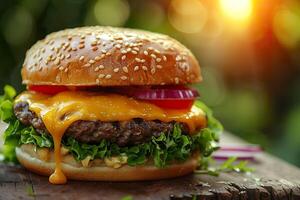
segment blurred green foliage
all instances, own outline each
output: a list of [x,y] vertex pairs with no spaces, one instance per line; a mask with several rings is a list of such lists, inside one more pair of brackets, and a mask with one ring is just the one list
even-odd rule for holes
[[[208,104],[214,111],[217,117],[221,119],[226,129],[252,142],[261,144],[268,150],[300,166],[300,126],[300,61],[299,57],[300,35],[299,29],[300,15],[300,2],[295,0],[279,1],[266,0],[264,10],[260,10],[259,5],[253,6],[253,19],[246,31],[241,29],[238,34],[231,32],[231,28],[238,28],[243,26],[227,22],[219,15],[217,1],[173,0],[33,0],[10,0],[0,2],[0,89],[6,84],[12,84],[19,92],[25,88],[21,83],[20,71],[26,50],[49,33],[66,28],[90,25],[106,25],[132,27],[164,33],[176,38],[190,48],[198,59],[202,67],[204,82],[195,86],[200,90],[202,100]],[[197,29],[186,25],[199,26]]]

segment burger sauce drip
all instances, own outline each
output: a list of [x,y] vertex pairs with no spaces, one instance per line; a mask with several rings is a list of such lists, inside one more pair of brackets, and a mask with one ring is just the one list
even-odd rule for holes
[[64,184],[68,181],[62,170],[61,165],[61,159],[62,161],[61,154],[61,140],[63,135],[65,131],[63,127],[65,127],[60,125],[60,123],[62,123],[60,119],[54,120],[52,119],[56,119],[58,115],[58,110],[54,109],[56,110],[51,110],[44,115],[43,120],[48,122],[46,123],[45,123],[47,130],[51,133],[54,143],[54,150],[55,166],[55,170],[49,178],[49,182],[53,184]]

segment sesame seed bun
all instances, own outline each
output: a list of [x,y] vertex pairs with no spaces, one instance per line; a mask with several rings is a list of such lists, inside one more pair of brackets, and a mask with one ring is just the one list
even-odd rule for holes
[[[164,179],[182,176],[193,172],[196,168],[198,164],[199,160],[199,154],[195,154],[195,155],[183,163],[172,164],[164,168],[158,168],[153,165],[144,165],[140,166],[132,167],[125,165],[120,168],[116,169],[102,165],[95,165],[87,168],[80,165],[72,159],[63,159],[62,165],[62,169],[64,173],[68,179],[76,180],[95,181],[130,181],[149,180],[153,180]],[[16,154],[19,161],[24,167],[38,174],[48,176],[52,174],[55,167],[55,163],[53,159],[47,161],[41,160],[33,148],[29,148],[24,145],[23,144],[20,148],[16,148]],[[52,151],[50,157],[53,158],[53,153]]]
[[187,84],[201,81],[202,79],[199,65],[193,54],[184,46],[177,41],[165,35],[132,29],[105,27],[96,26],[94,27],[84,27],[64,30],[50,34],[44,39],[38,42],[27,52],[22,71],[23,83],[29,85],[55,85],[78,86],[93,86],[97,85],[104,86],[150,85],[179,84]]

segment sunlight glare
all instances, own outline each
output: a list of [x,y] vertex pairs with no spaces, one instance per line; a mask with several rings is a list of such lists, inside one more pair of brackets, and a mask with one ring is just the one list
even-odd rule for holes
[[228,18],[239,21],[244,21],[248,19],[249,19],[250,16],[252,11],[252,0],[220,0],[220,5],[223,12]]

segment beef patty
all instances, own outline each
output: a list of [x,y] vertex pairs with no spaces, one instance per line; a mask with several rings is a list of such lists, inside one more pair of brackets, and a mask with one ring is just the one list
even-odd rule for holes
[[[90,143],[94,144],[98,143],[103,139],[105,139],[115,143],[121,146],[141,144],[150,140],[152,136],[158,136],[165,133],[172,132],[175,122],[163,122],[158,120],[148,121],[138,118],[127,121],[116,121],[112,122],[94,121],[86,121],[80,120],[73,123],[68,128],[65,133],[63,137],[74,137],[77,141],[85,143]],[[19,102],[14,105],[14,111],[15,115],[24,125],[33,126],[38,133],[44,133],[49,134],[43,121],[33,112],[29,110],[29,104],[26,102]],[[188,134],[189,130],[187,124],[183,123],[179,123],[183,134]]]

